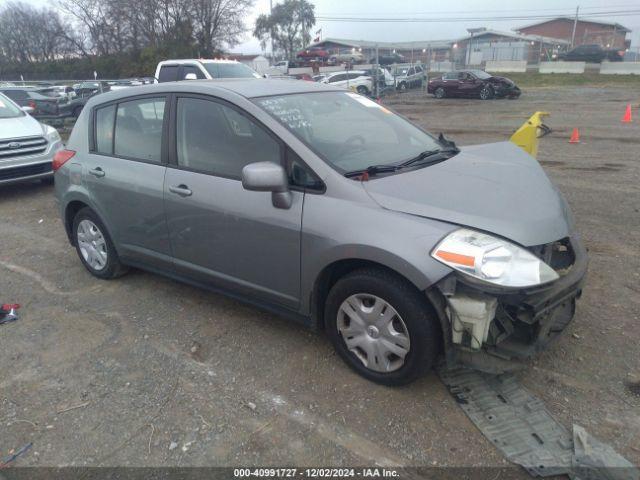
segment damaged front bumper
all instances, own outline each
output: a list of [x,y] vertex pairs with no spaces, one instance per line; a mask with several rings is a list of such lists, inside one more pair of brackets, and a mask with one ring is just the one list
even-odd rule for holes
[[577,237],[570,237],[556,242],[528,249],[555,269],[561,277],[550,285],[516,290],[484,285],[455,273],[450,274],[426,292],[440,319],[445,341],[445,355],[447,366],[465,365],[488,373],[502,373],[522,368],[527,360],[550,344],[567,326],[574,316],[576,300],[580,297],[586,277],[588,260],[585,249]]

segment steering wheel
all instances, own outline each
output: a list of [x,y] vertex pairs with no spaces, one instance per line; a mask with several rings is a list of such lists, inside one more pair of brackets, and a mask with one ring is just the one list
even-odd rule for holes
[[346,153],[350,150],[357,151],[362,149],[366,143],[366,141],[362,135],[357,134],[350,137],[345,140],[338,153],[338,156],[341,156]]

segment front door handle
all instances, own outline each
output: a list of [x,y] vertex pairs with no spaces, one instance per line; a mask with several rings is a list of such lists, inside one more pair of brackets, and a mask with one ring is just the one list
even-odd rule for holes
[[169,191],[183,197],[187,197],[192,195],[192,191],[185,185],[181,184],[177,186],[173,186],[169,187]]
[[105,176],[105,172],[100,168],[102,167],[97,167],[97,168],[89,170],[89,173],[94,176],[100,178]]

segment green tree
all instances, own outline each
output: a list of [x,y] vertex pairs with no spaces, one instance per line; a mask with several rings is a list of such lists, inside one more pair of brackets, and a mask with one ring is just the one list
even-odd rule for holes
[[284,53],[286,58],[293,59],[296,52],[310,43],[310,30],[315,24],[314,6],[306,0],[286,0],[282,3],[277,4],[269,15],[262,14],[257,18],[253,34],[255,38],[259,39],[264,50],[268,41],[272,40],[275,50]]

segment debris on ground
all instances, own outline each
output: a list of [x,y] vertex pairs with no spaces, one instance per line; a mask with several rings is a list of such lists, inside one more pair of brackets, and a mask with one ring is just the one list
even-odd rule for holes
[[32,447],[33,443],[30,442],[19,449],[10,453],[9,456],[0,461],[0,469],[7,468],[10,463],[14,461],[19,457],[24,454]]
[[2,304],[0,307],[0,325],[18,320],[17,310],[21,306],[18,304]]
[[169,446],[169,451],[171,451],[177,448],[179,443],[172,441]]
[[459,405],[484,436],[501,451],[508,460],[525,468],[530,475],[544,477],[558,475],[567,475],[573,480],[640,480],[640,471],[611,448],[592,437],[580,426],[573,424],[573,434],[551,416],[541,400],[533,395],[520,385],[513,374],[495,376],[463,368],[447,370],[441,368],[439,375]]

